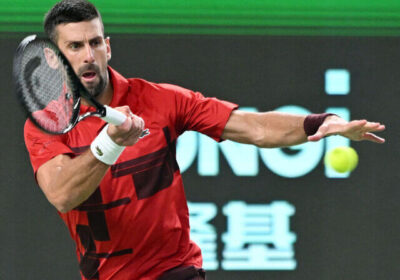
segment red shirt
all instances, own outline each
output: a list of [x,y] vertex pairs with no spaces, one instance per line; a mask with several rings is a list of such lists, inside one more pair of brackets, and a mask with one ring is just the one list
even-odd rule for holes
[[[201,268],[202,262],[200,249],[189,237],[189,215],[180,172],[175,157],[176,138],[187,130],[199,131],[219,141],[224,128],[232,110],[238,106],[234,104],[212,98],[205,98],[200,94],[174,85],[153,83],[140,79],[126,79],[109,67],[110,76],[114,91],[111,107],[128,105],[133,113],[143,118],[150,134],[131,147],[127,147],[116,162],[106,173],[99,187],[88,200],[69,212],[59,214],[66,224],[76,244],[82,279],[155,279],[167,270],[180,265],[194,265]],[[73,130],[63,135],[49,135],[40,131],[28,120],[24,127],[25,141],[35,173],[42,164],[60,154],[68,154],[74,157],[85,151],[105,124],[102,120],[92,116],[80,122]],[[91,109],[81,105],[81,114]]]

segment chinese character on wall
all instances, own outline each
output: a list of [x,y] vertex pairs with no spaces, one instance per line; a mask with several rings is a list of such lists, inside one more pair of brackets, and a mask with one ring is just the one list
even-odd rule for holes
[[[276,201],[269,204],[247,204],[242,201],[231,201],[224,206],[222,210],[223,214],[227,217],[227,230],[222,235],[221,239],[224,245],[222,252],[221,268],[225,270],[294,270],[297,264],[295,258],[295,254],[293,245],[296,240],[296,235],[290,231],[290,217],[294,215],[295,209],[292,205],[285,201]],[[217,214],[217,206],[213,203],[189,203],[191,231],[191,238],[199,245],[202,250],[204,262],[203,265],[205,269],[212,270],[218,269],[219,265],[217,254],[217,235],[215,227],[209,223]]]

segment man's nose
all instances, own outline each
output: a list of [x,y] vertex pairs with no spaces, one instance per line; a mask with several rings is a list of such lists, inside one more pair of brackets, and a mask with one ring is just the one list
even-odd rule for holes
[[94,52],[90,45],[86,45],[88,46],[85,46],[85,63],[90,63],[90,64],[94,62],[95,60],[94,56]]

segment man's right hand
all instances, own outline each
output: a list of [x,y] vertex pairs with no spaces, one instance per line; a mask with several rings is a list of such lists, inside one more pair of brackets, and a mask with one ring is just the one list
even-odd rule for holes
[[145,124],[143,119],[138,116],[133,114],[128,106],[123,106],[114,108],[127,116],[125,122],[118,126],[110,124],[109,125],[107,132],[111,139],[117,144],[121,146],[131,146],[137,143],[141,136],[144,129]]

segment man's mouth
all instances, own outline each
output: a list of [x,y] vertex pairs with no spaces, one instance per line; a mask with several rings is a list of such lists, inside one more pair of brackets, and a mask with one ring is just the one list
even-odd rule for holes
[[96,78],[97,74],[95,71],[88,71],[84,73],[81,76],[83,80],[83,81],[87,82],[91,82]]

